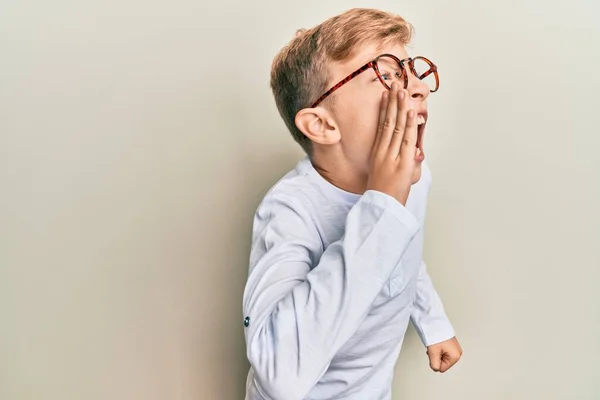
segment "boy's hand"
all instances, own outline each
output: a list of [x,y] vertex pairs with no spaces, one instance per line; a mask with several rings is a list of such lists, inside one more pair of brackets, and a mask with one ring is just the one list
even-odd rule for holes
[[427,347],[427,352],[429,359],[431,369],[436,372],[445,372],[455,364],[458,362],[462,355],[463,351],[456,337]]
[[409,93],[400,87],[398,83],[394,81],[391,91],[385,91],[381,102],[378,129],[371,155],[369,176],[367,190],[376,190],[392,196],[404,205],[408,197],[416,164],[417,122],[415,110],[409,110]]

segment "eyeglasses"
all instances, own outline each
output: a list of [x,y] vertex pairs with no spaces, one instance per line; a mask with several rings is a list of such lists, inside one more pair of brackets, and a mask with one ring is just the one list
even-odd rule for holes
[[364,65],[343,79],[332,87],[319,98],[316,102],[312,104],[311,108],[315,107],[327,97],[346,83],[363,72],[371,68],[375,71],[377,78],[383,84],[386,89],[391,90],[391,86],[394,80],[398,80],[403,86],[405,90],[408,86],[408,78],[405,63],[407,64],[413,74],[420,80],[428,84],[429,88],[432,93],[438,90],[439,86],[439,78],[437,66],[425,57],[419,56],[412,58],[408,58],[401,60],[391,54],[383,54]]

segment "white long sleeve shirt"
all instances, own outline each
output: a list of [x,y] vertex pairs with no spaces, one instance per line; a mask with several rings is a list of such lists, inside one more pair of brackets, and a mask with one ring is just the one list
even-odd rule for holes
[[306,158],[269,190],[255,213],[249,272],[243,299],[244,324],[247,353],[251,366],[247,379],[246,400],[323,400],[338,399],[381,400],[390,399],[394,368],[410,319],[425,346],[453,338],[454,332],[426,270],[422,257],[424,222],[431,175],[428,165],[423,163],[421,180],[412,187],[405,207],[392,197],[377,191],[367,191],[362,196],[346,192],[325,181]]

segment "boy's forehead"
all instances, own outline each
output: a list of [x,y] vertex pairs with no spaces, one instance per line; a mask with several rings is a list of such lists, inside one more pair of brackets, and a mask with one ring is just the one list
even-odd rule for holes
[[385,53],[394,55],[400,59],[408,58],[408,54],[404,45],[397,43],[370,43],[359,47],[353,52],[349,58],[342,63],[343,67],[353,68],[359,68],[368,62],[373,60],[378,56]]
[[408,54],[404,45],[399,43],[369,43],[361,46],[354,50],[348,58],[340,62],[334,64],[330,66],[330,71],[332,74],[331,80],[338,81],[362,66],[370,61],[374,60],[378,56],[382,54],[391,54],[401,59],[407,58]]

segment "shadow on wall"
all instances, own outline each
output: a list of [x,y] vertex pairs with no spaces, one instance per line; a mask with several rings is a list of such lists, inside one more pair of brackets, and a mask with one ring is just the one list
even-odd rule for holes
[[[203,329],[211,332],[204,332],[211,341],[201,358],[206,361],[207,356],[214,368],[207,380],[200,388],[208,394],[223,393],[223,399],[244,398],[245,383],[249,365],[246,356],[243,326],[242,304],[243,292],[247,276],[253,217],[257,207],[270,187],[294,166],[303,155],[300,149],[290,137],[284,146],[265,146],[258,141],[237,150],[235,157],[228,157],[213,174],[220,174],[211,178],[217,183],[211,190],[211,196],[215,206],[204,219],[211,225],[203,228],[203,232],[212,232],[212,237],[205,243],[212,265],[207,266],[209,275],[202,284],[212,294],[204,298],[213,306],[199,305],[205,315],[201,324]],[[280,130],[274,128],[268,136],[279,138],[288,134],[284,127]],[[245,126],[261,126],[250,123]],[[246,134],[253,135],[253,131]]]

